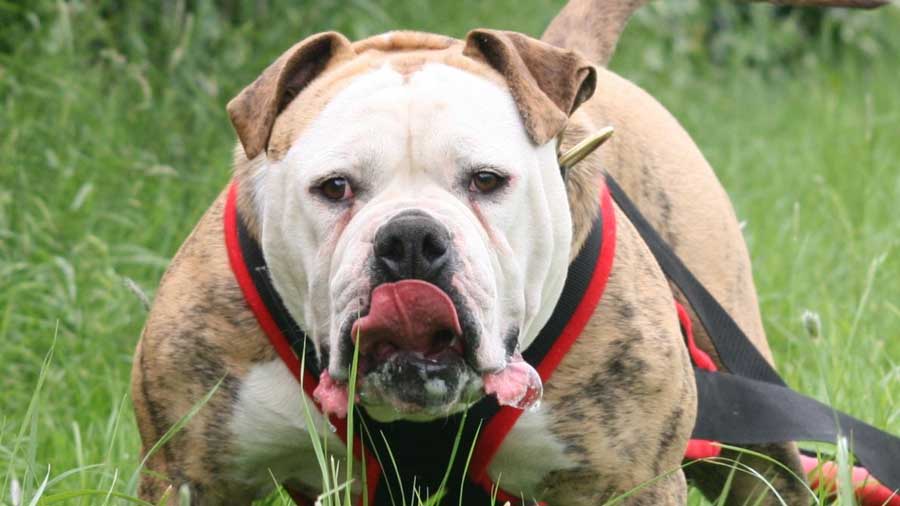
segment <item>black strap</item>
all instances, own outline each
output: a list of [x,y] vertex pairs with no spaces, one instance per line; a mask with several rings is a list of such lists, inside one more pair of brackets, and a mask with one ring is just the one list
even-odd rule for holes
[[666,275],[681,290],[712,341],[719,357],[729,371],[742,376],[784,386],[784,382],[718,302],[693,275],[644,217],[612,177],[607,175],[607,182],[614,199],[638,231]]
[[550,318],[533,341],[523,353],[523,358],[534,367],[541,363],[567,325],[571,320],[572,316],[582,300],[593,278],[602,244],[603,230],[603,216],[601,212],[595,219],[590,232],[583,245],[575,258],[569,265],[563,289]]
[[238,240],[245,263],[257,292],[277,325],[298,357],[302,357],[305,348],[305,368],[317,379],[320,374],[319,362],[316,356],[315,349],[311,342],[307,342],[307,335],[290,315],[270,279],[269,270],[258,242],[250,235],[244,222],[241,218],[240,213],[236,209],[237,215]]
[[841,436],[849,436],[850,449],[869,472],[890,489],[900,488],[900,439],[813,399],[802,395],[788,388],[731,374],[718,373],[695,369],[698,392],[698,417],[692,437],[738,444],[756,444],[804,440],[834,443]]
[[841,434],[848,437],[851,449],[869,472],[892,490],[900,488],[900,439],[790,389],[723,308],[693,275],[643,216],[611,176],[607,175],[606,179],[614,199],[638,231],[666,275],[682,292],[708,334],[721,360],[731,374],[695,370],[698,393],[698,415],[692,437],[736,444],[755,444],[804,440],[834,443]]

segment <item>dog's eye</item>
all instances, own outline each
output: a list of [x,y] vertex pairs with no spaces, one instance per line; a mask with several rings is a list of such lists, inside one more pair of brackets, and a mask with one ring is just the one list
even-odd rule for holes
[[352,197],[352,191],[348,180],[343,177],[334,177],[323,182],[319,187],[322,194],[328,199],[334,201],[346,200]]
[[484,193],[490,193],[495,191],[501,187],[505,182],[506,178],[492,171],[478,171],[472,175],[470,186],[469,190]]

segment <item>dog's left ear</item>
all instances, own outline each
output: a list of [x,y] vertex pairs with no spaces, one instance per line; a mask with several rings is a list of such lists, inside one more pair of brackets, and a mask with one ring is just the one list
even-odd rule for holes
[[472,58],[483,60],[501,74],[507,82],[531,140],[539,145],[543,145],[562,131],[570,115],[593,94],[596,84],[596,69],[584,58],[572,51],[561,49],[519,33],[484,29],[476,29],[467,34],[463,54]]

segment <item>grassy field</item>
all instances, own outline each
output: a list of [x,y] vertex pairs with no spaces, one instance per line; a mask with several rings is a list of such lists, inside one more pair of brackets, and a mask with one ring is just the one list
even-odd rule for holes
[[[146,313],[138,293],[151,298],[168,260],[228,177],[233,134],[224,111],[225,102],[291,43],[318,30],[338,29],[353,39],[394,28],[416,28],[462,36],[471,27],[492,26],[538,34],[562,1],[505,2],[411,2],[381,6],[363,1],[300,3],[233,0],[218,8],[210,2],[149,1],[128,9],[111,1],[0,3],[0,409],[0,504],[114,504],[133,494],[139,444],[128,395],[131,356]],[[764,318],[780,370],[792,386],[891,432],[900,433],[900,86],[898,78],[900,10],[895,6],[877,13],[842,13],[826,18],[824,34],[804,37],[793,17],[774,22],[769,6],[755,6],[741,16],[728,9],[716,18],[742,22],[714,38],[705,36],[709,9],[692,2],[671,0],[641,14],[624,38],[612,68],[649,90],[681,120],[713,164],[734,201],[751,250]],[[820,316],[822,330],[815,336],[806,331],[802,315],[809,310]],[[97,494],[67,499],[67,492],[97,490]],[[11,487],[21,489],[21,502],[13,502]]]

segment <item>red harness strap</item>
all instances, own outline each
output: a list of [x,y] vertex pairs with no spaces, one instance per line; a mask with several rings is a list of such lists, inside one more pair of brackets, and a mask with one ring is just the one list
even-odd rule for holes
[[[318,381],[308,370],[302,372],[300,361],[256,289],[241,249],[238,236],[237,183],[233,182],[228,191],[224,215],[225,241],[232,270],[251,310],[281,359],[302,386],[310,400]],[[613,265],[616,240],[615,210],[608,189],[604,186],[601,196],[602,239],[595,268],[583,297],[558,338],[536,368],[543,382],[549,381],[553,373],[577,339],[592,316],[602,296]],[[469,470],[470,479],[482,486],[489,493],[496,489],[498,500],[519,503],[519,498],[497,488],[488,475],[488,467],[508,434],[523,412],[511,407],[503,407],[484,426],[473,452]],[[677,309],[687,346],[693,361],[697,366],[709,370],[716,370],[710,357],[696,346],[687,312],[678,304]],[[355,456],[360,459],[365,453],[369,502],[374,504],[374,496],[381,471],[377,461],[356,436],[353,447]],[[715,456],[719,454],[720,448],[712,442],[692,439],[684,456],[691,459]],[[346,443],[346,421],[332,416],[331,421],[339,437]],[[300,504],[312,502],[301,495],[292,493],[292,497]]]
[[[318,381],[308,370],[302,370],[302,364],[257,291],[247,267],[239,242],[238,231],[237,197],[238,187],[237,182],[233,181],[228,191],[225,204],[224,220],[225,238],[230,265],[247,303],[277,353],[293,375],[300,382],[310,401]],[[381,470],[375,457],[365,451],[367,479],[368,483],[377,483]],[[347,439],[346,420],[330,416],[330,422],[336,429],[336,433],[345,444]],[[353,452],[356,458],[362,458],[363,446],[357,435],[354,439]],[[292,498],[299,504],[312,503],[309,499],[291,491]],[[374,487],[369,487],[369,504],[374,502]]]
[[[256,318],[283,362],[302,385],[310,400],[318,381],[309,371],[301,371],[301,363],[257,291],[244,259],[238,239],[237,183],[233,182],[229,188],[225,204],[224,223],[226,246],[232,270],[247,302]],[[583,299],[579,303],[572,317],[551,349],[536,368],[544,383],[549,380],[553,372],[579,336],[599,303],[611,270],[615,251],[615,213],[608,189],[604,186],[601,199],[602,239],[597,264]],[[470,477],[490,492],[496,489],[487,472],[488,466],[508,433],[521,415],[523,411],[510,407],[503,407],[484,428],[473,452],[470,468]],[[363,448],[359,438],[355,438],[354,453],[358,459],[365,451],[370,503],[374,502],[375,489],[381,470],[376,458]],[[336,427],[338,436],[346,442],[346,420],[331,417],[330,421]],[[518,502],[518,498],[497,488],[497,495],[500,500]],[[295,500],[309,501],[298,494],[291,494]]]
[[225,203],[224,218],[224,227],[226,247],[231,268],[240,287],[246,301],[264,332],[282,360],[294,376],[301,382],[306,393],[311,397],[317,380],[306,370],[301,379],[301,365],[300,361],[257,291],[247,267],[239,241],[238,232],[237,198],[238,190],[238,185],[235,180],[229,187]]
[[[609,191],[604,184],[601,199],[602,238],[597,264],[587,290],[571,318],[549,352],[536,368],[543,382],[548,382],[554,371],[580,335],[592,315],[601,298],[611,271],[614,257],[616,237],[616,227],[615,212]],[[487,472],[489,466],[505,438],[524,411],[504,406],[483,429],[473,453],[470,466],[470,477],[489,492],[495,488]],[[520,502],[519,498],[498,490],[498,498],[502,501]]]

